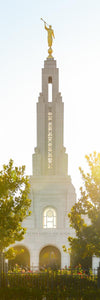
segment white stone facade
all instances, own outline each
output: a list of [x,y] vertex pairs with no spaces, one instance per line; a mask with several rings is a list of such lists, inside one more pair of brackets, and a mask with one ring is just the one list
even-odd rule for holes
[[92,268],[94,269],[94,273],[95,273],[95,269],[96,271],[97,269],[100,265],[100,257],[96,257],[95,254],[92,258]]
[[[64,106],[61,95],[59,92],[59,71],[56,65],[56,60],[48,58],[44,63],[44,67],[42,70],[42,92],[39,97],[37,105],[37,146],[33,155],[33,175],[31,178],[31,200],[32,198],[31,208],[32,214],[24,222],[25,227],[28,229],[23,242],[18,243],[25,246],[29,250],[30,256],[30,265],[39,267],[40,254],[41,250],[48,246],[52,246],[59,250],[61,258],[61,263],[60,267],[63,268],[70,265],[70,257],[68,253],[67,254],[63,252],[62,245],[66,245],[68,249],[68,244],[67,237],[73,234],[71,227],[69,225],[68,214],[75,202],[76,196],[74,187],[72,184],[70,176],[68,176],[68,156],[65,152],[66,150],[63,144],[63,114]],[[52,84],[52,101],[48,103],[48,85]]]

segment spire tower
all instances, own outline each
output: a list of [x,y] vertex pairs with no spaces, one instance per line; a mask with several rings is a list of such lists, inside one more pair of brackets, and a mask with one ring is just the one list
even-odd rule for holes
[[43,176],[50,175],[63,175],[67,176],[67,154],[65,153],[65,149],[63,145],[63,131],[64,105],[62,101],[61,93],[59,93],[59,71],[56,65],[56,61],[52,58],[48,59],[44,63],[44,67],[42,70],[42,91],[38,99],[37,108],[37,146],[35,149],[35,154],[33,154],[33,175],[45,175]]

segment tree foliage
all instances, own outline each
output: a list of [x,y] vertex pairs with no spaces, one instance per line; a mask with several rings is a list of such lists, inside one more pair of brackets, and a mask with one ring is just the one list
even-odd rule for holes
[[76,238],[70,237],[68,239],[70,244],[71,250],[73,254],[76,254],[83,258],[94,255],[99,256],[100,256],[100,153],[98,153],[98,155],[95,151],[93,154],[87,155],[85,157],[87,161],[89,171],[86,175],[80,166],[80,173],[81,173],[84,184],[80,189],[81,193],[81,196],[78,202],[73,206],[69,215],[70,222],[70,226],[75,229],[76,234]]
[[19,167],[14,167],[13,164],[13,160],[10,160],[8,165],[3,165],[3,169],[0,172],[0,252],[4,252],[10,245],[15,243],[15,241],[21,241],[24,237],[24,236],[26,229],[22,226],[22,222],[30,213],[29,209],[31,202],[31,201],[28,197],[30,189],[29,178],[29,177],[25,175],[25,166]]

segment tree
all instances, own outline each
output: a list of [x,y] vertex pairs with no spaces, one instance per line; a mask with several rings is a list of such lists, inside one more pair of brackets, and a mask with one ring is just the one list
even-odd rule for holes
[[76,237],[70,237],[68,238],[72,254],[81,257],[82,259],[87,257],[94,256],[92,255],[100,256],[100,153],[93,152],[95,153],[88,155],[85,156],[88,164],[89,171],[86,175],[80,166],[80,173],[81,173],[84,184],[84,186],[80,188],[81,194],[81,196],[78,202],[72,207],[71,211],[68,216],[69,216],[70,222],[70,226],[75,229],[76,235]]
[[[19,167],[14,167],[13,164],[13,160],[10,159],[9,164],[7,165],[3,165],[3,169],[0,172],[0,251],[1,253],[6,252],[7,249],[10,245],[15,243],[15,241],[21,241],[24,237],[26,230],[22,225],[22,221],[28,216],[30,215],[29,206],[30,208],[31,201],[28,197],[30,189],[29,178],[29,177],[25,175],[25,166]],[[9,255],[11,253],[12,256],[16,254],[14,250],[14,252],[10,249],[8,252]]]

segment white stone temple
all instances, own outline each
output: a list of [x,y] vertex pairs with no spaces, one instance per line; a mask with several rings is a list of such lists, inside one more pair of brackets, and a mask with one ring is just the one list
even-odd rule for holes
[[28,264],[32,267],[37,268],[51,267],[62,268],[70,266],[70,254],[63,252],[62,246],[66,245],[67,250],[69,246],[67,240],[68,236],[73,235],[72,229],[69,224],[68,215],[76,199],[75,189],[71,181],[71,178],[68,174],[68,154],[66,154],[66,150],[63,143],[64,129],[64,104],[62,101],[61,93],[59,91],[59,70],[56,65],[56,60],[53,58],[47,58],[44,62],[44,67],[42,70],[42,91],[39,96],[37,104],[37,145],[35,149],[35,152],[32,157],[33,170],[33,174],[31,177],[31,197],[32,201],[31,206],[32,215],[24,221],[24,224],[27,229],[24,240],[16,244],[25,249],[23,256],[22,263]]

